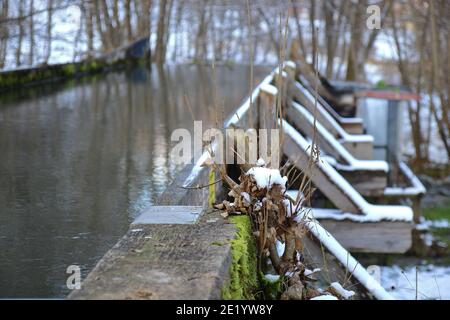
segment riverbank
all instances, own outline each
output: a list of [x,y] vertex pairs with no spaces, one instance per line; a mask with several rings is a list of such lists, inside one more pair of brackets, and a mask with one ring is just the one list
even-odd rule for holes
[[17,88],[28,87],[50,83],[55,83],[65,79],[77,78],[113,70],[118,70],[128,66],[145,65],[150,66],[150,48],[148,38],[143,38],[131,44],[121,47],[115,51],[96,58],[91,58],[77,62],[48,65],[45,64],[35,67],[4,71],[0,73],[0,92],[5,92],[13,90]]

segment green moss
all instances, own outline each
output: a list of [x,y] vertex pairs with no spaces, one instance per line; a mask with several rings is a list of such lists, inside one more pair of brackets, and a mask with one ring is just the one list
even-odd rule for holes
[[[434,207],[430,208],[423,208],[423,215],[426,219],[431,220],[444,220],[442,219],[450,220],[450,202],[443,206]],[[431,228],[431,232],[436,239],[445,243],[450,246],[450,228]]]
[[74,64],[68,64],[64,66],[63,67],[63,73],[66,75],[74,75],[76,72],[76,68]]
[[94,74],[103,71],[106,63],[100,60],[94,60],[78,63],[72,63],[60,65],[51,65],[36,69],[11,71],[0,74],[0,89],[12,89],[20,86],[32,84],[50,80],[69,79],[82,74]]
[[209,186],[208,201],[208,205],[209,207],[213,207],[215,202],[216,202],[216,191],[215,193],[216,188],[216,184],[214,183],[215,179],[215,173],[214,169],[211,168],[211,170],[209,174]]
[[264,293],[264,299],[267,300],[277,300],[281,297],[280,296],[283,291],[283,285],[284,281],[281,277],[277,280],[275,281],[271,281],[265,278],[263,274],[261,272],[260,274],[260,281],[262,290]]
[[239,216],[232,216],[228,218],[236,225],[237,230],[235,238],[231,242],[231,247],[232,261],[230,269],[230,280],[222,289],[222,298],[226,300],[231,300],[254,299],[254,295],[259,286],[257,267],[256,244],[252,233],[251,224],[248,216],[243,215]]
[[89,69],[92,71],[97,70],[100,68],[100,64],[96,61],[94,60],[92,61],[91,61],[89,65]]
[[450,220],[450,202],[448,205],[436,207],[428,208],[424,208],[423,211],[423,216],[427,219],[431,220],[448,219]]
[[377,85],[375,85],[377,89],[386,89],[388,87],[386,82],[384,80],[380,80],[375,84]]

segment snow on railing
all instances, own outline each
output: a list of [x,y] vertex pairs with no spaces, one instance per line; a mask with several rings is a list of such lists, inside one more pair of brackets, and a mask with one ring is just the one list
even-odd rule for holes
[[[325,161],[317,161],[315,164],[329,179],[333,183],[356,204],[361,211],[361,213],[367,217],[367,219],[375,221],[381,219],[395,221],[412,221],[413,215],[412,208],[405,206],[375,205],[368,203],[354,187],[333,168],[330,164]],[[303,151],[309,154],[311,153],[311,146],[301,134],[286,121],[283,121],[283,127],[284,133],[288,135]]]
[[303,214],[296,217],[297,221],[303,221],[308,230],[319,240],[332,255],[336,257],[339,261],[360,284],[367,289],[367,291],[373,295],[377,300],[393,300],[393,298],[381,285],[378,281],[374,279],[360,263],[328,232],[322,226],[317,220],[309,216],[307,211]]
[[410,186],[404,188],[402,187],[389,187],[385,188],[384,193],[385,196],[414,196],[426,193],[426,189],[422,183],[418,178],[412,171],[405,162],[399,162],[399,169],[409,182]]
[[[341,139],[350,142],[373,142],[374,140],[372,136],[368,135],[350,134],[345,131],[342,127],[329,112],[325,108],[318,99],[317,104],[317,109],[326,120],[334,129],[338,134]],[[315,98],[304,85],[297,81],[295,81],[295,86],[298,90],[302,92],[305,97],[312,103],[315,103]],[[299,76],[301,80],[304,77]]]
[[[337,113],[335,109],[332,107],[330,105],[323,97],[318,94],[317,95],[317,99],[318,101],[333,117],[335,119],[341,123],[362,123],[363,119],[362,118],[354,117],[343,117]],[[313,88],[312,88],[310,83],[308,82],[304,76],[300,75],[299,78],[301,79],[302,83],[302,84],[308,91],[309,92],[315,96]]]
[[[386,161],[374,160],[361,160],[357,159],[345,149],[339,141],[318,121],[316,121],[316,127],[319,134],[330,144],[331,144],[333,149],[343,158],[347,165],[339,164],[339,168],[347,170],[354,170],[381,171],[388,172],[389,167]],[[314,125],[314,118],[312,114],[302,106],[296,102],[292,102],[292,107],[300,113],[301,113],[304,118],[306,118],[310,125]]]

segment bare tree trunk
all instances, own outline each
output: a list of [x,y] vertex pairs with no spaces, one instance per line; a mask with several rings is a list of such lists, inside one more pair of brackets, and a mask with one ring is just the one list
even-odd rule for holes
[[101,12],[100,8],[100,4],[98,1],[94,1],[95,20],[96,24],[97,31],[100,36],[102,44],[102,48],[104,52],[108,52],[111,48],[111,43],[110,45],[109,39],[106,35],[105,31],[103,29]]
[[30,0],[29,7],[29,41],[30,45],[29,48],[28,63],[31,67],[32,66],[34,61],[34,16],[33,18],[34,12],[34,0]]
[[334,44],[337,40],[334,34],[337,26],[335,25],[333,17],[335,12],[330,8],[330,2],[323,1],[323,8],[325,23],[325,39],[327,58],[326,69],[325,74],[327,78],[331,78],[333,71],[334,53],[335,53],[334,49],[335,45]]
[[[134,13],[136,17],[137,21],[136,27],[134,29],[134,38],[141,38],[144,36],[150,36],[151,33],[147,30],[150,30],[152,26],[151,13],[153,4],[153,0],[141,0],[139,1],[135,1],[134,8]],[[144,15],[145,11],[149,14]]]
[[432,83],[436,86],[437,92],[439,96],[441,105],[441,113],[443,117],[439,118],[438,113],[434,104],[432,95],[433,93],[430,88],[430,101],[433,113],[438,126],[441,137],[447,152],[448,158],[450,158],[450,140],[449,136],[450,124],[449,124],[447,111],[449,108],[445,100],[442,83],[440,71],[442,67],[440,61],[438,53],[439,51],[439,38],[437,34],[436,18],[435,5],[435,0],[430,0],[430,14],[432,46],[431,45],[432,53],[433,77]]
[[18,67],[22,65],[21,57],[22,53],[22,43],[24,35],[24,28],[23,23],[24,17],[23,19],[24,13],[24,0],[19,0],[19,2],[18,7],[19,5],[18,14],[19,18],[18,23],[19,30],[18,41],[16,52],[15,54],[16,58],[16,66]]
[[168,8],[166,10],[165,29],[164,35],[165,33],[163,44],[163,48],[164,62],[166,58],[167,48],[167,44],[169,40],[170,34],[170,25],[172,10],[174,2],[174,0],[168,0],[169,2]]
[[293,9],[294,16],[296,24],[297,32],[297,36],[299,44],[299,49],[301,50],[300,54],[304,57],[306,57],[307,53],[303,36],[303,31],[300,22],[299,14],[297,6],[297,1],[293,0],[291,0],[291,4]]
[[[198,9],[200,10],[199,15],[199,25],[197,31],[196,39],[195,44],[195,61],[199,61],[203,58],[205,54],[204,45],[206,41],[205,36],[206,38],[206,9],[204,5],[203,5]],[[202,1],[205,2],[204,0]]]
[[[420,169],[423,163],[424,155],[422,151],[422,137],[420,121],[420,114],[421,106],[419,100],[415,111],[410,103],[408,103],[408,116],[411,127],[411,134],[415,152],[414,165]],[[400,40],[398,26],[398,21],[396,12],[392,9],[392,25],[394,40],[398,57],[397,61],[402,83],[409,87],[412,86],[410,75],[410,71],[407,64],[406,53],[404,53]],[[420,46],[419,44],[420,56],[419,69],[417,78],[417,92],[420,93],[421,70],[423,65],[423,50],[420,50]],[[422,41],[425,41],[424,37],[426,33],[426,21],[424,22]],[[418,24],[419,19],[416,19]]]
[[47,18],[46,35],[47,39],[46,40],[46,49],[44,59],[44,63],[48,65],[48,61],[50,58],[52,50],[52,29],[53,9],[53,0],[49,0],[48,2],[47,11]]
[[[349,44],[348,43],[346,37],[343,37],[339,56],[340,56],[342,60],[344,60],[346,56],[348,49]],[[334,75],[333,74],[333,78],[342,78],[342,71],[345,64],[342,62],[343,63],[339,63],[338,67]],[[344,23],[342,29],[342,34],[346,34],[349,26],[348,24]]]
[[125,24],[126,34],[126,38],[128,42],[131,42],[133,38],[133,33],[131,21],[131,0],[125,0]]
[[[351,21],[350,25],[351,29],[351,38],[348,58],[347,73],[346,80],[350,81],[359,80],[364,80],[365,78],[364,66],[371,52],[376,39],[379,33],[380,29],[371,30],[367,41],[364,41],[363,33],[366,28],[365,23],[367,23],[363,14],[367,7],[369,2],[367,0],[363,0],[351,4],[351,8],[350,13],[351,17]],[[381,22],[382,26],[392,8],[393,1],[389,0],[381,2],[382,9]]]
[[147,36],[151,35],[151,28],[150,17],[152,5],[152,0],[143,0],[139,3],[141,3],[141,15],[139,18],[139,32],[138,32],[140,37]]
[[[0,69],[3,69],[5,65],[6,56],[9,33],[9,31],[8,27],[5,22],[4,24],[0,24]],[[9,2],[8,0],[4,0],[2,3],[1,9],[0,20],[6,20],[8,16],[9,12]]]
[[101,4],[103,16],[103,21],[106,27],[107,35],[108,40],[112,47],[115,48],[121,43],[117,41],[119,40],[116,35],[115,32],[109,12],[108,7],[106,0],[101,0]]
[[325,37],[327,57],[326,72],[326,78],[332,78],[334,73],[333,71],[334,59],[342,33],[343,23],[344,19],[343,18],[346,11],[348,7],[349,1],[344,1],[340,2],[337,18],[334,20],[334,14],[336,11],[336,5],[334,1],[323,1],[323,8],[325,19]]
[[83,27],[84,25],[82,17],[79,22],[79,25],[74,41],[73,56],[72,61],[76,61],[79,54],[78,48],[81,36],[83,32]]
[[165,32],[165,20],[167,4],[168,0],[159,0],[159,13],[157,29],[157,35],[154,61],[158,64],[163,64],[165,60],[164,44]]
[[116,31],[119,30],[120,32],[121,23],[119,17],[119,0],[114,0],[113,3],[112,9],[113,13],[114,27]]
[[350,13],[351,16],[350,21],[350,27],[351,37],[348,54],[347,61],[347,66],[346,81],[355,81],[358,73],[357,68],[359,64],[357,54],[358,50],[361,50],[361,46],[362,42],[361,39],[362,35],[361,20],[361,13],[363,9],[364,4],[352,3]]
[[317,52],[317,37],[315,24],[316,12],[316,1],[314,0],[310,0],[310,23],[312,42],[312,65],[315,66],[316,64],[316,57],[314,53]]
[[179,45],[180,31],[179,33],[181,22],[181,21],[183,14],[183,9],[184,1],[180,0],[178,0],[178,5],[176,9],[175,28],[175,41],[174,50],[172,54],[172,60],[176,62],[177,57],[177,53]]
[[[360,64],[364,64],[367,60],[369,57],[369,55],[372,50],[373,46],[380,31],[383,27],[387,17],[390,13],[392,9],[393,5],[393,1],[391,0],[386,0],[382,2],[381,15],[381,28],[379,29],[373,29],[370,34],[367,42],[362,51],[363,52],[362,57]],[[359,66],[358,68],[360,71],[363,67],[364,66]]]
[[88,0],[85,4],[84,1],[81,5],[81,7],[84,17],[85,26],[87,41],[87,56],[88,58],[92,58],[94,50],[94,39],[93,18],[93,11],[94,11],[92,3]]

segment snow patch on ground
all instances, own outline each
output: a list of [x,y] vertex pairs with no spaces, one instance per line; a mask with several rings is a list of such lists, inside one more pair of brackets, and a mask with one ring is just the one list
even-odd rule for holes
[[430,220],[426,220],[425,218],[421,217],[421,222],[414,227],[418,230],[427,230],[431,228],[437,228],[435,229],[444,228],[450,228],[450,223],[448,219]]
[[[427,300],[431,299],[450,300],[450,267],[429,265],[425,266],[420,266],[417,271],[418,280],[417,293],[417,298],[420,300]],[[416,267],[408,267],[403,269],[398,266],[383,266],[381,269],[381,282],[383,286],[395,299],[408,300],[416,300]]]

